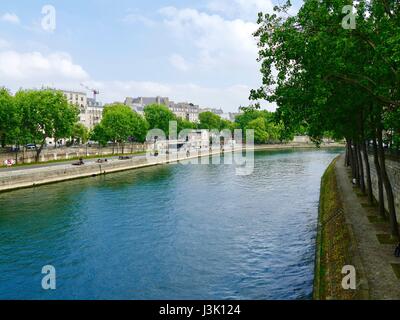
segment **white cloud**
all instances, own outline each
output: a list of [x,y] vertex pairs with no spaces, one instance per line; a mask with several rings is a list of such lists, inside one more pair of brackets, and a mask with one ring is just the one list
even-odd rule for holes
[[164,17],[164,24],[171,30],[178,40],[188,45],[193,46],[197,57],[196,63],[198,67],[215,71],[219,69],[230,70],[235,67],[240,73],[241,68],[258,68],[256,63],[257,53],[257,49],[256,42],[252,34],[256,31],[257,27],[256,23],[246,22],[240,19],[232,20],[226,20],[218,15],[212,15],[192,9],[179,9],[172,7],[168,7],[160,10],[161,15]]
[[169,60],[172,66],[181,71],[188,71],[190,67],[187,61],[181,55],[177,54],[172,54]]
[[71,57],[65,53],[54,53],[47,55],[37,52],[20,53],[12,50],[0,52],[0,78],[6,82],[13,82],[21,80],[27,80],[31,81],[36,79],[39,80],[63,80],[67,79],[82,80],[87,79],[88,75],[81,66],[74,64]]
[[14,24],[20,24],[20,20],[18,16],[14,13],[4,13],[0,18],[0,20],[6,22]]
[[274,6],[271,0],[210,0],[207,5],[207,8],[211,11],[215,12],[222,13],[230,17],[236,17],[247,20],[256,21],[258,12],[271,13]]
[[118,101],[123,102],[126,97],[149,96],[167,96],[172,100],[176,102],[191,102],[199,105],[203,107],[210,107],[221,108],[226,111],[237,112],[239,106],[249,105],[248,99],[250,88],[245,85],[235,85],[223,87],[206,87],[193,84],[174,84],[154,82],[128,81],[90,81],[86,82],[91,86],[99,89],[101,93],[99,99],[105,102],[113,102]]
[[8,41],[0,38],[0,49],[2,49],[9,48],[11,45]]
[[137,81],[97,81],[89,76],[82,66],[74,63],[70,55],[66,53],[52,53],[47,55],[37,52],[20,53],[13,50],[0,51],[0,86],[5,86],[15,91],[21,88],[33,88],[50,87],[62,89],[81,90],[80,83],[85,82],[88,86],[99,89],[101,93],[99,99],[105,103],[117,101],[123,102],[126,96],[167,96],[176,102],[187,101],[206,107],[220,107],[227,111],[237,111],[239,106],[248,104],[249,87],[245,85],[235,85],[215,87],[202,86],[191,83],[168,83]]
[[129,24],[142,24],[146,26],[147,27],[154,27],[156,24],[156,22],[149,18],[143,15],[136,13],[130,13],[123,18],[123,22]]

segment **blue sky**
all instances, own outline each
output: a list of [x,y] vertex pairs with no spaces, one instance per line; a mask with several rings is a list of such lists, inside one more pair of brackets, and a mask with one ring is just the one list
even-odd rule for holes
[[[32,87],[51,86],[64,89],[83,90],[80,83],[101,89],[100,99],[104,102],[123,101],[126,96],[167,96],[176,101],[189,101],[205,107],[220,107],[227,111],[236,111],[239,106],[248,104],[249,89],[260,86],[260,77],[256,44],[251,34],[256,28],[257,11],[270,11],[279,0],[188,0],[184,1],[172,0],[139,1],[131,0],[45,0],[2,0],[0,6],[0,86],[5,86],[14,91],[21,87],[28,88]],[[56,29],[51,31],[42,28],[42,7],[51,4],[56,10]],[[296,8],[301,4],[299,0],[293,2]],[[265,108],[274,108],[265,103]]]

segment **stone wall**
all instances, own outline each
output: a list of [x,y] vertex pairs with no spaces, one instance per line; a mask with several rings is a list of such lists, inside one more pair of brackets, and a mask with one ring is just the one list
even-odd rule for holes
[[[53,148],[48,148],[43,150],[40,156],[40,162],[44,162],[58,160],[67,160],[81,157],[92,156],[108,156],[113,154],[113,147],[108,147],[100,148],[97,146],[90,147],[68,148],[64,147],[55,149]],[[26,152],[12,153],[0,153],[0,166],[3,166],[5,160],[18,160],[17,163],[31,163],[35,161],[36,151],[26,151]],[[128,154],[138,152],[146,151],[148,148],[148,144],[142,144],[137,143],[133,144],[126,144],[124,148],[124,154]],[[122,150],[121,145],[119,148],[115,147],[114,153],[118,154],[122,154]]]
[[[393,190],[395,200],[396,210],[397,215],[400,223],[400,162],[392,160],[386,159],[386,165],[387,171]],[[369,157],[369,161],[371,169],[371,177],[373,188],[373,192],[375,199],[379,199],[378,188],[378,179],[374,162],[374,158],[371,154]],[[386,191],[384,189],[385,205],[386,210],[388,210],[386,195]],[[364,162],[365,160],[363,156]]]
[[23,170],[0,171],[0,192],[21,188],[31,187],[51,183],[94,176],[121,171],[170,163],[218,154],[221,154],[219,150],[210,152],[206,150],[194,154],[196,155],[189,156],[184,152],[180,152],[174,155],[167,156],[167,155],[156,157],[136,156],[127,160],[123,160],[113,159],[100,164],[94,161],[88,162],[81,166],[74,166],[70,164],[64,164],[52,166],[47,166],[35,168],[27,168]]

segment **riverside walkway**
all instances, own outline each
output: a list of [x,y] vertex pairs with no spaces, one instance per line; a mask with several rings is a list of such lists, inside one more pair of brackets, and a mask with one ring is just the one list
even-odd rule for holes
[[[368,283],[369,293],[369,299],[375,299],[396,300],[400,299],[400,279],[395,275],[394,267],[399,267],[400,259],[394,256],[394,251],[397,244],[391,243],[389,235],[390,233],[387,223],[377,220],[378,214],[377,208],[369,206],[367,197],[358,194],[358,190],[354,188],[349,177],[349,169],[344,166],[344,155],[342,155],[336,163],[336,174],[338,186],[341,195],[346,222],[351,229],[354,236],[356,250],[360,258],[363,269],[363,273]],[[380,239],[387,239],[385,242]]]

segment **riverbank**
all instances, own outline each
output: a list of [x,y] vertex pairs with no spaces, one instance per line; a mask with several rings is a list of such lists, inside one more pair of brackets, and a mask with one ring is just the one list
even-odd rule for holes
[[321,180],[321,185],[319,211],[316,252],[316,258],[314,288],[314,292],[313,296],[315,300],[328,300],[332,299],[339,300],[345,300],[361,298],[361,292],[354,292],[343,290],[341,283],[343,275],[341,273],[343,265],[354,265],[353,257],[354,253],[353,249],[355,241],[351,234],[351,230],[346,223],[342,202],[336,179],[335,167],[339,158],[336,158],[327,169]]
[[[393,255],[396,244],[381,240],[389,238],[390,230],[387,222],[378,220],[377,207],[368,205],[368,200],[366,196],[361,195],[358,189],[352,185],[349,170],[344,164],[344,154],[331,163],[322,179],[316,251],[316,259],[314,289],[314,299],[320,300],[331,299],[339,300],[360,299],[400,299],[400,275],[396,276],[400,267],[400,260]],[[342,280],[344,276],[341,272],[345,265],[355,266],[356,272],[357,286],[356,290],[343,290],[342,285]]]
[[[152,166],[167,164],[185,160],[189,160],[212,155],[220,154],[220,150],[212,152],[206,152],[189,157],[184,153],[171,158],[165,157],[154,157],[149,159],[144,156],[136,156],[126,160],[113,159],[99,164],[95,161],[87,162],[82,166],[72,166],[70,162],[53,165],[34,167],[18,168],[18,170],[9,169],[0,172],[0,193],[17,189],[33,187],[41,185],[76,179],[91,177],[111,173],[142,168]],[[254,150],[275,150],[298,149],[311,149],[316,147],[310,144],[286,144],[284,145],[265,145],[255,146]],[[341,145],[336,144],[322,145],[323,148],[336,147],[340,147]]]

